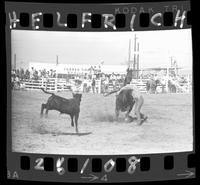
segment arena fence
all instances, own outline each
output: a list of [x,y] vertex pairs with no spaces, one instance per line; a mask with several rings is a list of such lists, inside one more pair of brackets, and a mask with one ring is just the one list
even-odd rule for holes
[[[43,78],[39,80],[29,80],[23,81],[23,85],[24,89],[31,90],[38,90],[42,88],[46,89],[48,91],[69,91],[71,89],[72,83],[66,81],[68,80],[61,78]],[[94,81],[96,82],[95,89],[94,88],[95,93],[101,93],[101,81],[99,80]],[[92,92],[92,88],[91,89],[90,87],[89,92]],[[91,83],[90,81],[89,83]]]
[[[172,81],[170,82],[174,82],[173,83],[176,88],[176,93],[190,93],[192,91],[190,82],[186,83],[177,83],[176,81]],[[135,85],[139,88],[140,92],[147,93],[146,86],[146,84],[149,79],[137,79],[139,80],[135,80],[131,82],[131,83]],[[170,92],[168,85],[169,84],[164,84],[162,85],[158,85],[156,89],[156,92],[159,93],[166,93]]]
[[70,90],[70,85],[67,84],[65,79],[53,78],[43,78],[39,80],[27,80],[23,82],[24,84],[24,88],[28,90],[35,90],[43,88],[49,91],[59,91]]
[[[73,80],[70,80],[70,82],[63,78],[41,78],[43,79],[35,80],[24,80],[22,83],[21,87],[27,90],[38,90],[41,88],[43,88],[49,91],[70,91],[72,85]],[[189,82],[189,79],[187,83],[181,83],[173,82],[176,88],[176,93],[191,93],[192,91],[192,86],[190,80]],[[135,79],[130,83],[136,85],[142,93],[147,93],[146,86],[146,84],[149,79]],[[92,91],[92,89],[91,85],[87,85],[87,90],[84,92],[93,92],[94,89],[95,93],[103,93],[103,85],[101,80],[95,80],[95,87]],[[156,89],[157,92],[160,93],[169,92],[168,85],[166,84],[164,85],[158,85]],[[114,86],[111,82],[109,85],[108,83],[108,91],[111,91],[115,89],[119,86],[119,84],[115,85]],[[91,80],[87,80],[87,84],[91,84]]]

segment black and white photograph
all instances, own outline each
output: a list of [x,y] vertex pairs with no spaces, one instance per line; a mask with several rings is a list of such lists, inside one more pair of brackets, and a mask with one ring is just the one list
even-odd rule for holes
[[193,81],[192,37],[191,29],[163,30],[154,31],[100,32],[95,32],[20,30],[11,30],[11,116],[12,152],[51,154],[76,155],[114,155],[166,153],[193,151],[194,134],[193,115]]

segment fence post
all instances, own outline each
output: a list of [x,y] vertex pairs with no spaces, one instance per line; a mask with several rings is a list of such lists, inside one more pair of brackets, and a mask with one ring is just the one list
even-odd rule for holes
[[43,89],[44,85],[44,78],[42,76],[42,82],[41,86]]
[[166,90],[167,94],[169,90],[168,87],[169,75],[169,69],[167,68],[166,81]]
[[57,93],[57,78],[55,78],[54,81],[54,85],[55,87],[54,88]]
[[47,89],[48,87],[48,78],[46,78],[46,90],[49,90]]

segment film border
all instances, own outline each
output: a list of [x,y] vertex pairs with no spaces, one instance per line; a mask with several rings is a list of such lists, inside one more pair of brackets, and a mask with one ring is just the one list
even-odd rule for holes
[[[188,152],[168,154],[161,154],[139,155],[133,155],[139,158],[146,157],[144,156],[150,157],[151,160],[151,164],[157,164],[158,160],[163,161],[160,164],[163,168],[163,162],[164,157],[169,155],[169,156],[173,155],[175,163],[181,164],[180,168],[175,168],[171,171],[166,171],[166,173],[158,174],[158,171],[153,171],[158,167],[155,168],[151,166],[151,169],[154,169],[144,175],[144,172],[140,178],[135,172],[135,175],[127,177],[128,174],[118,175],[121,182],[139,182],[142,178],[142,181],[161,180],[177,179],[190,178],[195,178],[195,170],[192,166],[192,169],[188,168],[187,164],[186,159],[189,154],[194,154],[194,150],[193,152]],[[16,178],[16,174],[14,174],[15,171],[19,171],[23,177],[19,179],[31,180],[30,173],[21,170],[17,164],[14,168],[13,165],[17,160],[20,165],[20,156],[30,156],[32,162],[34,158],[45,157],[51,157],[56,160],[58,157],[62,157],[62,155],[55,155],[29,154],[27,155],[23,153],[11,153],[10,148],[8,151],[8,158],[12,160],[8,160],[8,169],[10,165],[14,169],[9,172],[12,178],[10,179]],[[47,172],[48,176],[48,180],[55,181],[55,179],[62,182],[84,182],[84,179],[78,179],[81,181],[77,181],[77,174],[73,176],[70,173],[70,177],[64,175],[58,180],[58,175],[53,173]],[[92,158],[101,158],[104,162],[112,158],[116,160],[117,156],[83,156],[72,156],[64,155],[64,158],[68,159],[70,157],[76,157],[82,161],[87,158],[91,159]],[[10,51],[10,45],[8,41],[10,41],[10,30],[7,25],[6,32],[8,38],[7,43],[7,52]],[[80,26],[76,29],[72,30],[73,31],[94,31],[94,30],[89,27],[86,27],[82,30]],[[29,8],[28,7],[19,5],[19,13],[24,12],[28,12]],[[34,170],[30,172],[38,175],[38,177],[41,175],[41,180],[45,180],[42,173],[38,173]],[[110,177],[109,182],[120,182],[115,180],[117,179],[112,177],[116,175],[110,173],[111,179]],[[186,10],[190,12],[189,3],[185,1],[184,3]],[[160,29],[181,29],[176,27],[167,27],[161,26]],[[97,31],[114,31],[113,28],[107,29],[104,28],[96,30]],[[148,28],[144,28],[141,30],[154,30],[154,28],[149,27]],[[39,30],[48,30],[50,29],[43,28],[41,24]],[[192,27],[190,25],[186,24],[183,29]],[[34,30],[32,26],[28,28],[24,28],[27,30]],[[59,29],[54,27],[49,30],[55,31]],[[132,156],[132,155],[128,156],[124,156],[125,160]],[[101,14],[101,10],[97,9],[97,13]],[[10,57],[8,55],[6,61],[10,61]],[[22,27],[16,27],[16,29],[25,29]],[[45,10],[46,13],[52,13],[48,11],[50,10]],[[34,12],[31,6],[30,12]],[[11,121],[8,114],[8,121]],[[120,30],[120,29],[116,31],[127,31],[125,30]],[[134,30],[140,31],[140,28]],[[181,1],[177,3],[181,5]],[[14,5],[15,7],[15,3],[9,3]],[[12,130],[8,126],[8,130]],[[46,9],[50,8],[47,5]],[[9,11],[9,7],[6,11],[7,12]],[[7,66],[11,64],[8,62]],[[9,83],[8,88],[9,90],[10,85]],[[9,132],[8,137],[11,136]],[[30,4],[27,2],[27,6]],[[64,30],[58,30],[63,32]],[[11,102],[10,98],[8,102]],[[152,179],[152,173],[154,177]],[[158,175],[155,176],[156,172]],[[149,7],[147,4],[145,6]],[[66,7],[68,6],[66,3]],[[8,20],[8,16],[6,19]],[[158,28],[155,29],[158,30]],[[103,173],[97,173],[102,174]],[[66,178],[69,177],[69,179]],[[148,3],[151,4],[153,3]],[[104,5],[107,6],[109,5]],[[65,30],[66,31],[70,30]],[[34,180],[36,179],[31,179]]]

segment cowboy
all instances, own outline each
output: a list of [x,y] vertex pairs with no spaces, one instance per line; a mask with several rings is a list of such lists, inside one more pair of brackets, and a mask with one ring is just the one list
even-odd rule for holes
[[129,81],[128,83],[119,90],[116,94],[119,95],[121,91],[126,90],[130,90],[128,89],[132,90],[132,96],[135,101],[135,109],[134,107],[135,111],[134,109],[137,119],[137,124],[140,125],[147,119],[147,116],[146,116],[140,112],[142,106],[144,102],[144,99],[139,90],[140,89],[136,88],[138,87],[132,84],[131,85]]
[[83,90],[83,84],[81,80],[75,80],[75,82],[74,86],[71,87],[72,93],[75,94],[82,94]]
[[96,83],[94,77],[92,80],[91,86],[92,84],[92,90],[94,94],[95,92],[95,87]]

